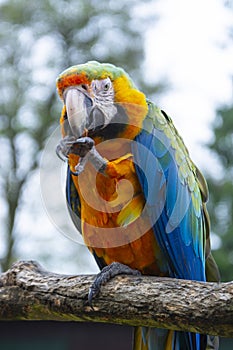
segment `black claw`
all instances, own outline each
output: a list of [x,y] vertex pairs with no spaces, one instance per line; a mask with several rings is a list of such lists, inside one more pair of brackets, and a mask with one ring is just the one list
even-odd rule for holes
[[67,157],[65,157],[65,156],[62,152],[62,150],[60,144],[58,144],[56,148],[56,154],[62,161],[66,161]]
[[89,290],[88,299],[89,307],[90,305],[93,309],[92,304],[93,299],[99,294],[102,285],[106,284],[109,280],[118,275],[124,274],[129,275],[141,275],[141,273],[137,270],[133,269],[126,265],[117,262],[113,262],[113,263],[103,268],[97,275],[94,281]]

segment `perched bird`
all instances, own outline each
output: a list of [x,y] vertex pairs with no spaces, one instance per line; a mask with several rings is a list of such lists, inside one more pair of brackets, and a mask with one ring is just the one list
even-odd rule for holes
[[[208,191],[205,179],[190,158],[187,150],[170,117],[149,100],[135,86],[128,74],[123,69],[110,64],[92,61],[68,68],[59,75],[57,81],[58,92],[63,102],[63,107],[60,120],[62,132],[62,138],[57,148],[57,154],[62,158],[68,160],[66,195],[70,214],[78,230],[82,233],[85,243],[95,258],[101,271],[89,293],[89,301],[97,293],[103,281],[119,273],[129,273],[162,276],[200,281],[219,281],[218,269],[210,251],[210,227],[206,204],[208,197]],[[143,327],[137,327],[134,334],[134,350],[193,350],[218,349],[217,338],[198,334]]]

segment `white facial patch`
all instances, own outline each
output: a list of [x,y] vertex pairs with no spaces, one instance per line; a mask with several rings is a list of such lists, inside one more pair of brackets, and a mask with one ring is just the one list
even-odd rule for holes
[[114,103],[114,90],[112,82],[109,77],[108,78],[100,80],[93,80],[91,84],[91,87],[92,97],[95,105],[104,113],[105,117],[105,126],[110,123],[112,119],[117,112],[117,109]]

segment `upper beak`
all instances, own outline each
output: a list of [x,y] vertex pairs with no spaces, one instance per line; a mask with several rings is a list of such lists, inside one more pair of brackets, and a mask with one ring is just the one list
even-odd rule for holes
[[72,132],[74,136],[78,138],[82,136],[84,132],[87,127],[88,121],[88,116],[90,112],[88,109],[92,107],[93,103],[91,98],[88,94],[86,90],[85,90],[80,86],[74,86],[66,89],[64,93],[64,99],[66,107],[67,115],[69,124]]

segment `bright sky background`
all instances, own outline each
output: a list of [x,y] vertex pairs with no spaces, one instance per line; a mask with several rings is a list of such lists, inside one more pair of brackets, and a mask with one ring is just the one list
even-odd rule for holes
[[152,14],[158,15],[159,20],[149,28],[146,34],[146,50],[145,71],[148,79],[154,81],[166,80],[172,86],[155,102],[170,115],[189,149],[192,157],[201,169],[208,168],[209,153],[203,150],[203,145],[211,139],[211,123],[215,116],[215,110],[222,104],[232,102],[233,92],[232,78],[233,74],[233,47],[228,35],[230,27],[233,27],[233,12],[224,7],[224,1],[216,0],[197,0],[193,1],[188,0],[159,0],[154,2],[153,9],[146,8]]

